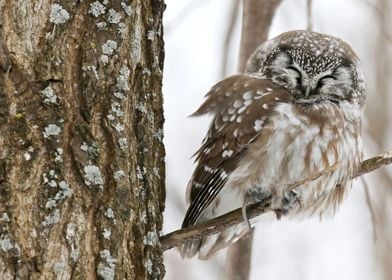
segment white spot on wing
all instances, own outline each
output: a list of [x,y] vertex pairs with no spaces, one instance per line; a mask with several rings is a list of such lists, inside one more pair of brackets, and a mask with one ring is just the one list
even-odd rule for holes
[[233,154],[233,150],[224,150],[222,154],[222,156],[223,158],[228,157],[229,157]]
[[206,165],[205,164],[204,169],[205,171],[209,173],[213,173],[214,171],[214,169]]
[[233,105],[233,107],[238,109],[239,108],[242,106],[242,100],[241,99],[237,99],[237,101],[236,99]]
[[222,173],[220,175],[221,179],[223,179],[227,178],[228,174],[224,171],[222,171]]
[[249,91],[243,94],[243,99],[246,100],[251,99],[253,96],[253,92]]
[[244,103],[245,106],[248,106],[254,101],[250,99],[248,101],[247,99]]
[[262,130],[262,125],[263,127],[264,120],[260,119],[256,119],[258,120],[255,120],[254,124],[254,128],[256,132],[258,132]]
[[237,111],[236,110],[234,107],[230,107],[227,109],[228,113],[228,114],[232,115],[233,114]]
[[243,105],[245,106],[242,106],[242,107],[238,109],[238,114],[240,114],[246,110],[247,106]]

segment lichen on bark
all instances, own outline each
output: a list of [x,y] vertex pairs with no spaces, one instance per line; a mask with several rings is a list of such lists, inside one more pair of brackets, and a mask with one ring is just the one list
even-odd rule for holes
[[[162,227],[162,213],[164,206],[164,150],[161,137],[163,124],[162,99],[161,93],[163,62],[162,16],[164,5],[162,1],[133,1],[128,5],[121,1],[7,1],[0,2],[0,262],[0,278],[43,279],[161,279],[164,274],[161,249],[156,239]],[[104,9],[92,12],[99,3]]]

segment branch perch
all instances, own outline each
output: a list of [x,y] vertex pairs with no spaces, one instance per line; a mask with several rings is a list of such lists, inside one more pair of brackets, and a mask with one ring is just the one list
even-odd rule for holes
[[[161,246],[162,252],[177,246],[182,243],[193,240],[197,240],[205,236],[207,236],[221,232],[232,226],[243,222],[241,207],[226,214],[188,228],[178,230],[160,237]],[[360,167],[351,179],[358,177],[364,174],[369,173],[381,167],[392,163],[392,150],[380,155],[373,157],[362,162]],[[270,196],[257,203],[247,207],[247,214],[250,219],[260,215],[271,209],[268,207],[270,206],[272,197]],[[332,171],[340,163],[338,163],[311,177],[288,185],[288,188],[293,189],[305,183],[316,180],[318,178]]]

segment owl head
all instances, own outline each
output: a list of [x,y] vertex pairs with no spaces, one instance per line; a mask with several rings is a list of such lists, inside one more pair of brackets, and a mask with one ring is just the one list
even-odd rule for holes
[[324,102],[332,102],[338,104],[344,102],[356,106],[363,107],[366,95],[363,74],[359,60],[357,56],[348,44],[340,39],[331,36],[310,31],[304,31],[300,30],[287,32],[266,42],[258,47],[248,60],[246,68],[246,72],[251,75],[269,79],[286,88],[292,96],[295,102],[306,104],[310,104]]

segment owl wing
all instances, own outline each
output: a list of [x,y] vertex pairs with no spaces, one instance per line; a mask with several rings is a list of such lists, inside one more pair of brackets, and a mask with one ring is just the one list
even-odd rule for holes
[[188,227],[201,221],[202,213],[211,203],[226,183],[231,173],[237,166],[247,148],[263,131],[263,127],[274,113],[274,107],[279,103],[291,101],[289,93],[286,89],[275,84],[271,80],[242,75],[235,75],[224,80],[215,85],[206,95],[207,99],[192,116],[197,116],[209,113],[215,114],[211,125],[201,147],[195,154],[197,166],[188,185],[187,198],[190,204],[183,222],[182,227]]

